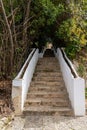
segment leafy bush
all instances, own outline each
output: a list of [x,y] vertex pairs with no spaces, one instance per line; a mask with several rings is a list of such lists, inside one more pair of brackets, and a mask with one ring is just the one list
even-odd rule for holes
[[84,65],[80,63],[78,69],[77,70],[80,76],[83,77],[85,76],[86,69],[85,69]]
[[85,21],[82,16],[83,15],[83,11],[79,8],[82,8],[78,5],[71,4],[70,7],[72,16],[71,14],[71,18],[67,19],[68,20],[63,21],[58,30],[56,33],[56,35],[60,38],[58,39],[62,39],[67,43],[66,46],[67,46],[66,49],[65,48],[67,54],[72,58],[74,58],[76,53],[76,52],[80,51],[82,47],[84,47],[87,43],[87,38],[86,27],[87,25]]

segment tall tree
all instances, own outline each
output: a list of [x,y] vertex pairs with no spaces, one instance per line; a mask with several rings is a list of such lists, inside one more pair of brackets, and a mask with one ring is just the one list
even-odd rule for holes
[[12,70],[13,65],[14,51],[14,46],[12,34],[9,24],[6,14],[3,2],[4,1],[0,0],[0,3],[2,11],[6,25],[8,30],[9,36],[11,47],[11,72]]

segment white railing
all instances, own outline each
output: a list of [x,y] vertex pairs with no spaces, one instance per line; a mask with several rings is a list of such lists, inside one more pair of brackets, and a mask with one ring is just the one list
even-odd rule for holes
[[35,67],[37,63],[38,59],[39,51],[40,50],[36,49],[36,52],[34,48],[33,50],[28,57],[25,63],[17,76],[13,81],[12,84],[12,97],[16,113],[16,114],[21,112],[22,110],[23,112],[24,103],[26,99],[27,93],[30,86],[30,83],[32,79],[34,71],[35,71]]
[[85,82],[83,78],[82,80],[81,76],[80,78],[74,68],[72,63],[67,57],[64,51],[63,50],[61,51],[58,47],[57,52],[57,54],[55,51],[55,56],[58,58],[60,65],[63,76],[63,78],[65,83],[66,89],[67,87],[67,92],[68,92],[72,107],[74,111],[75,116],[84,116],[85,114]]

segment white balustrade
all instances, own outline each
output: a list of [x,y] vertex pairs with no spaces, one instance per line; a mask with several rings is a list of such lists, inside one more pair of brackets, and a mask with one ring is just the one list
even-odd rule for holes
[[35,71],[35,69],[38,59],[39,54],[39,50],[37,49],[36,48],[36,52],[34,48],[33,50],[28,57],[24,65],[17,76],[13,81],[12,86],[12,97],[16,113],[17,114],[18,114],[23,111],[24,103],[25,102],[29,87],[30,87],[30,83],[32,79],[34,71]]
[[[57,54],[55,51],[55,56],[58,58],[60,65],[62,73],[66,88],[67,88],[67,91],[69,95],[69,98],[71,102],[72,107],[74,111],[75,116],[84,116],[85,114],[85,82],[83,78],[79,77],[73,66],[72,62],[68,59],[65,53],[63,53],[62,55],[62,53],[60,49],[58,47],[57,52]],[[64,58],[63,56],[63,54],[68,62],[68,65]],[[73,73],[71,72],[73,71]],[[72,74],[74,73],[74,75]],[[71,70],[72,68],[72,71]]]

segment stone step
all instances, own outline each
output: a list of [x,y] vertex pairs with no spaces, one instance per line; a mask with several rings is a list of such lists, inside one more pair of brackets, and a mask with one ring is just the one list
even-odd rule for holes
[[47,63],[47,62],[52,64],[57,63],[59,63],[57,59],[46,59],[42,58],[44,59],[40,59],[39,58],[38,63]]
[[53,71],[53,73],[58,72],[56,73],[61,73],[61,69],[60,68],[56,68],[50,67],[52,68],[47,69],[49,68],[41,68],[43,69],[39,68],[36,68],[35,73],[36,71],[45,72],[43,71],[48,72],[52,73]]
[[33,90],[31,89],[27,92],[30,93],[44,93],[42,94],[49,93],[47,94],[51,93],[49,94],[53,93],[62,94],[60,95],[65,94],[67,94],[67,91],[65,90],[61,91],[61,89],[59,90],[48,90],[48,92],[46,88],[45,90],[44,88],[40,90],[39,89],[35,90],[34,88]]
[[52,86],[58,86],[62,84],[62,87],[64,84],[64,82],[61,83],[61,81],[58,82],[54,81],[55,82],[49,81],[33,81],[35,82],[31,82],[31,86],[41,85]]
[[[28,99],[27,99],[25,103],[25,107],[34,106],[38,106],[38,105],[42,106],[46,107],[44,106],[48,106],[61,107],[70,107],[70,105],[68,101],[64,99],[60,100],[62,99],[59,100],[58,98],[53,99],[53,98],[50,99],[38,98],[33,99],[35,98],[30,98]],[[56,100],[55,101],[55,99],[56,99]]]
[[46,61],[47,62],[48,61],[52,63],[53,63],[53,61],[57,62],[59,61],[55,58],[41,58],[43,59],[39,59],[38,62],[45,62]]
[[59,64],[56,60],[56,63],[55,61],[52,63],[48,61],[42,61],[44,62],[39,62],[38,61],[37,66],[42,66],[43,68],[43,65],[46,66],[50,65],[48,66],[50,67],[51,66],[56,67],[54,66],[59,66]]
[[44,91],[44,90],[48,92],[49,91],[59,91],[60,93],[60,91],[64,92],[65,91],[66,93],[66,89],[65,86],[30,86],[29,91],[38,91],[36,90],[40,91]]
[[36,69],[38,68],[39,69],[61,69],[59,68],[61,67],[57,66],[49,65],[51,66],[47,65],[46,66],[44,65],[42,66],[37,66]]
[[[37,67],[41,67],[45,68],[43,67],[48,67],[49,64],[49,68],[51,66],[55,68],[55,67],[59,67],[60,69],[60,66],[58,62],[57,63],[53,62],[55,63],[51,63],[47,62],[49,63],[45,62],[47,63],[43,62],[43,64],[41,63],[42,64],[38,63],[37,62]],[[43,65],[44,63],[44,66]]]
[[44,58],[39,58],[39,60],[42,60],[45,59],[43,60],[48,59],[54,59],[55,61],[56,57],[42,57]]
[[41,59],[37,61],[39,62],[37,63],[47,63],[47,62],[52,64],[57,63],[59,63],[57,59]]
[[66,88],[63,84],[51,86],[50,85],[38,84],[32,84],[29,89],[30,91],[31,88],[35,89],[33,88],[38,89],[39,88],[40,89],[44,89],[49,90],[50,89],[54,90],[57,89],[62,91],[66,89]]
[[42,76],[47,77],[57,77],[62,76],[61,72],[36,72],[35,71],[34,76],[37,76],[44,77]]
[[65,107],[53,107],[47,106],[43,107],[45,106],[39,106],[39,105],[36,107],[33,106],[31,107],[24,108],[23,114],[28,116],[29,115],[34,114],[34,115],[38,113],[41,115],[41,114],[44,115],[42,114],[46,115],[44,114],[48,115],[50,114],[51,115],[56,115],[67,116],[71,116],[72,114],[73,113],[71,108]]
[[35,73],[36,71],[45,72],[51,72],[49,73],[54,72],[55,73],[56,71],[57,73],[61,71],[60,68],[52,68],[54,67],[48,68],[50,69],[43,67],[45,68],[38,68],[40,67],[36,68]]
[[28,98],[32,98],[36,97],[34,98],[38,97],[42,98],[40,97],[47,98],[53,98],[51,97],[56,98],[60,98],[64,99],[64,98],[68,100],[68,98],[67,93],[61,92],[44,92],[40,91],[37,91],[33,92],[28,92],[27,96],[27,100]]
[[58,66],[59,66],[59,65],[58,61],[54,61],[52,64],[51,61],[41,61],[43,62],[39,62],[38,61],[37,66],[41,65],[40,66],[46,65],[45,66],[49,65],[50,68],[50,65],[55,66],[55,65]]
[[48,61],[52,63],[55,63],[53,61],[57,62],[59,61],[55,58],[41,58],[43,59],[39,59],[38,62],[45,62],[46,61],[47,62]]
[[[47,63],[43,66],[42,62],[41,64],[39,63],[38,65],[38,62],[36,67],[41,68],[45,68],[43,67],[49,68],[49,67],[52,68],[50,66],[54,67],[55,69],[55,67],[59,67],[60,69],[60,65],[58,63],[54,65],[54,62],[53,64],[49,63]],[[48,65],[49,65],[49,66],[48,66]]]
[[35,67],[40,68],[46,68],[51,69],[52,68],[56,69],[57,68],[61,68],[59,64],[57,63],[52,64],[48,63],[44,64],[46,63],[43,63],[39,64]]
[[51,72],[49,73],[55,72],[53,73],[57,72],[60,73],[60,70],[54,69],[56,70],[52,69],[49,69],[45,70],[47,69],[41,70],[43,69],[39,70],[41,69],[36,69],[35,72],[37,72],[41,73],[42,72],[47,73]]
[[39,77],[35,76],[34,75],[33,80],[37,80],[38,82],[38,80],[43,81],[41,80],[46,81],[54,81],[58,82],[59,81],[63,81],[63,78],[61,76],[57,77],[51,77],[53,76],[49,77]]
[[44,58],[39,58],[39,61],[43,60],[47,60],[45,59],[50,60],[57,60],[57,58],[55,57],[42,57]]

